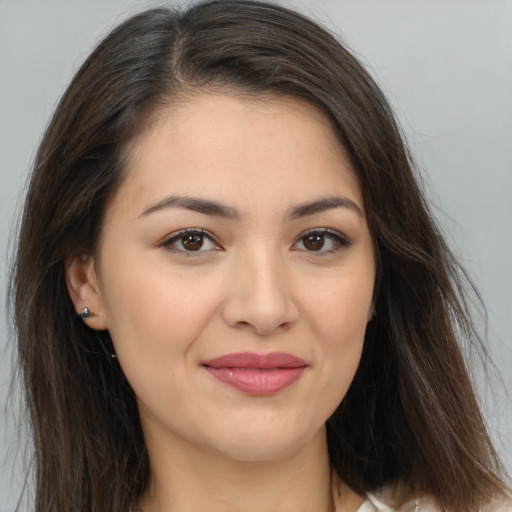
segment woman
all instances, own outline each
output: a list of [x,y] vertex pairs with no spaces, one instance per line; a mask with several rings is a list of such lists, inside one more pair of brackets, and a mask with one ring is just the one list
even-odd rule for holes
[[216,0],[199,4],[181,13],[166,9],[151,10],[130,19],[113,31],[86,60],[61,100],[36,157],[22,222],[13,283],[14,317],[35,445],[36,510],[157,511],[217,510],[330,511],[444,510],[453,511],[506,510],[507,487],[468,378],[458,343],[477,338],[466,311],[461,272],[437,230],[412,173],[410,160],[385,98],[358,62],[324,30],[297,13],[268,3]]

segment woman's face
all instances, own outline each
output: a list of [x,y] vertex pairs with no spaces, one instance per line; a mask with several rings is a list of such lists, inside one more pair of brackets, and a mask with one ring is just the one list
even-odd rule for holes
[[343,398],[359,365],[366,325],[370,318],[375,272],[374,254],[360,188],[343,149],[337,142],[328,121],[318,110],[298,100],[267,98],[245,100],[214,94],[194,97],[177,108],[160,111],[151,125],[131,147],[126,178],[107,208],[99,251],[91,262],[95,313],[90,326],[109,329],[119,361],[135,393],[145,435],[158,445],[189,445],[237,460],[269,460],[291,453],[314,439]]

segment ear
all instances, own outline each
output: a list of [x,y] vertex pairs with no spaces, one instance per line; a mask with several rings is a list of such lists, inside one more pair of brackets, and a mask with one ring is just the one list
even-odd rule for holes
[[92,315],[82,319],[91,329],[102,330],[108,329],[101,291],[99,287],[94,264],[94,258],[80,253],[74,253],[67,257],[65,262],[66,274],[66,283],[70,297],[75,307],[75,311],[79,314],[84,308],[88,308]]

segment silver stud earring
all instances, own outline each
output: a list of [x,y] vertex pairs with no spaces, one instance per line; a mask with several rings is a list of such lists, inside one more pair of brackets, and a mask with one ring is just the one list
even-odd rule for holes
[[82,319],[89,318],[94,315],[93,314],[89,309],[90,308],[84,307],[79,313],[79,315]]

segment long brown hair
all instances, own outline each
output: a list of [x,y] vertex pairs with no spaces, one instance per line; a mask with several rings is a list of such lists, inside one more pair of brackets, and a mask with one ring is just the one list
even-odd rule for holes
[[12,279],[13,320],[17,334],[19,359],[34,442],[36,510],[40,512],[81,510],[127,512],[148,484],[149,464],[134,396],[117,362],[107,356],[111,343],[108,333],[90,330],[77,316],[66,289],[64,261],[72,252],[94,253],[100,235],[105,205],[122,180],[127,143],[142,130],[158,106],[179,101],[181,95],[216,89],[233,94],[283,94],[301,98],[324,112],[349,155],[361,186],[379,263],[375,297],[376,317],[367,330],[362,360],[349,392],[327,424],[328,445],[332,466],[350,487],[361,494],[398,482],[404,487],[404,499],[416,493],[431,493],[443,508],[453,512],[475,511],[505,489],[499,461],[485,428],[459,343],[480,343],[466,311],[465,276],[440,235],[414,175],[412,163],[391,110],[378,87],[357,60],[333,36],[306,17],[280,6],[251,0],[213,0],[194,5],[183,12],[162,8],[146,11],[124,22],[106,37],[83,64],[60,101],[37,153],[24,209]]

